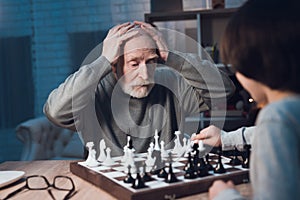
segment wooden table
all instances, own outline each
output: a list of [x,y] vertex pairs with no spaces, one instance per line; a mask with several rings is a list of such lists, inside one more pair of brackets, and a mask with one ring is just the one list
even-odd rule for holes
[[[75,184],[76,189],[76,193],[71,199],[76,199],[80,200],[85,199],[93,199],[112,200],[117,199],[108,193],[83,180],[70,172],[69,167],[70,163],[75,161],[63,160],[48,160],[46,161],[13,161],[5,162],[0,165],[0,170],[18,170],[26,172],[25,177],[31,175],[44,175],[52,184],[53,178],[57,175],[64,175],[68,176],[72,178]],[[43,200],[52,199],[46,190],[38,191],[32,191],[24,190],[23,192],[19,193],[11,199],[20,199],[24,200],[28,199],[33,200],[39,200],[42,198]],[[8,194],[12,192],[25,185],[24,179],[21,180],[13,184],[0,189],[0,199],[3,199]],[[250,184],[241,184],[236,187],[244,196],[249,197],[251,196],[251,191]],[[207,193],[203,193],[194,195],[182,198],[179,199],[183,200],[188,200],[197,199],[201,200],[208,199]],[[58,191],[54,189],[52,191],[56,199],[62,199],[66,193],[65,191]]]

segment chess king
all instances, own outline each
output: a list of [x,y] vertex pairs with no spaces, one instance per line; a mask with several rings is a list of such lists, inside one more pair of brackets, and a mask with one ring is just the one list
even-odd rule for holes
[[174,132],[178,130],[184,132],[184,119],[188,115],[205,111],[214,107],[214,101],[223,99],[226,104],[226,98],[232,94],[235,88],[229,77],[218,69],[209,58],[204,59],[195,54],[179,52],[168,47],[161,32],[149,24],[142,22],[136,22],[118,25],[109,30],[108,34],[101,45],[102,49],[101,55],[91,62],[79,68],[77,72],[71,75],[58,87],[51,92],[44,106],[44,114],[56,125],[76,131],[80,134],[84,142],[93,141],[97,145],[102,138],[106,141],[106,145],[111,148],[111,155],[123,155],[123,148],[127,141],[127,136],[130,135],[136,152],[147,152],[150,143],[153,142],[154,130],[158,130],[160,141],[164,141],[167,149],[173,147]]

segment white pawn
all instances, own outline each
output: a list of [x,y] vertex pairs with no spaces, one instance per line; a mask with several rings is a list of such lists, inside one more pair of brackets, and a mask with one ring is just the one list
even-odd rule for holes
[[128,146],[127,145],[123,147],[123,150],[124,154],[121,160],[122,163],[125,163],[128,157]]
[[[154,149],[150,147],[149,146],[148,151],[147,158],[145,162],[147,167],[152,167],[153,166],[155,161],[155,157],[152,157],[152,153]],[[150,144],[151,146],[151,143]]]
[[107,154],[106,158],[103,163],[103,165],[110,166],[115,164],[115,162],[111,157],[111,149],[108,147],[106,150],[106,154]]
[[100,153],[97,160],[100,162],[104,162],[104,161],[106,158],[105,150],[106,146],[104,139],[102,139],[99,144]]

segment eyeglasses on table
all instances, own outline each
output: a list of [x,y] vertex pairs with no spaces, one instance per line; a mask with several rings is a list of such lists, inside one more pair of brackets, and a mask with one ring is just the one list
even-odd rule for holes
[[52,198],[54,200],[55,200],[55,198],[50,189],[51,187],[62,191],[68,191],[68,192],[63,199],[64,200],[71,198],[74,194],[75,189],[75,185],[73,181],[70,177],[66,176],[55,176],[53,180],[53,184],[50,184],[50,183],[46,177],[41,175],[31,175],[33,176],[28,176],[26,179],[26,184],[22,187],[12,192],[6,196],[3,200],[9,199],[22,191],[26,189],[31,190],[47,190],[47,191]]

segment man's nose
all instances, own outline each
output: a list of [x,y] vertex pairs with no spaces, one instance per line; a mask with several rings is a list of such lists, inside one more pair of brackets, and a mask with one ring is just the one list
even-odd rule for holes
[[144,79],[144,80],[148,80],[150,75],[150,71],[149,69],[145,63],[141,63],[139,67],[139,73],[140,77]]

